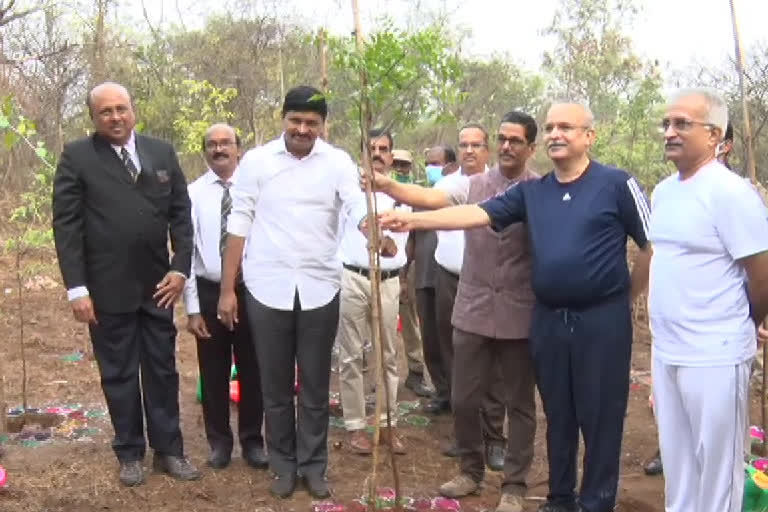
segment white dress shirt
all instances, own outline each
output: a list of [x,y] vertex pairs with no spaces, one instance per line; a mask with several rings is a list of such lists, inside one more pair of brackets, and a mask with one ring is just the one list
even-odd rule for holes
[[[343,224],[344,228],[339,253],[340,260],[345,264],[365,269],[369,269],[368,241],[359,228],[359,219],[349,218],[345,216]],[[385,230],[382,236],[388,236],[393,239],[397,247],[397,254],[393,257],[380,257],[380,269],[385,271],[399,269],[405,265],[407,259],[405,249],[408,237],[408,232],[400,233],[395,233]],[[404,205],[399,205],[396,209],[394,200],[382,192],[376,192],[376,203],[378,212],[395,209],[405,211],[411,211],[411,207]]]
[[[141,173],[141,165],[136,148],[136,143],[135,132],[132,131],[128,141],[123,146],[119,145],[110,144],[113,149],[117,154],[119,159],[122,161],[122,157],[121,152],[123,147],[126,149],[139,174]],[[70,301],[90,295],[86,286],[79,286],[67,290],[68,301]]]
[[[460,274],[463,262],[465,239],[463,230],[453,230],[447,231],[437,230],[438,243],[435,253],[435,261],[442,267],[456,275]],[[444,191],[453,205],[466,204],[470,183],[468,175],[464,174],[462,168],[444,177],[435,184],[434,188]],[[483,172],[488,172],[488,167],[486,166]]]
[[238,181],[232,189],[233,208],[227,224],[228,233],[248,238],[243,266],[243,275],[246,286],[255,299],[270,308],[289,311],[293,309],[296,292],[303,310],[319,308],[329,303],[339,291],[342,265],[338,255],[342,209],[349,218],[362,220],[366,212],[365,196],[360,187],[357,167],[347,153],[330,145],[318,138],[308,156],[299,159],[286,150],[284,135],[247,152],[240,163]]
[[[186,311],[188,315],[200,313],[196,276],[220,283],[221,277],[221,263],[220,248],[221,226],[221,204],[224,188],[219,182],[220,178],[210,169],[189,185],[188,190],[191,202],[191,212],[193,228],[193,245],[192,262],[190,276],[185,285],[184,296]],[[238,169],[228,182],[234,185],[237,181]]]

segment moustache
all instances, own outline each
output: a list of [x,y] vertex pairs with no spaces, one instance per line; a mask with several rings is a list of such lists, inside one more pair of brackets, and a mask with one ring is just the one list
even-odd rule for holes
[[213,154],[213,158],[216,159],[223,158],[227,158],[230,156],[226,153],[222,152],[217,152]]
[[372,161],[374,162],[378,162],[379,163],[384,164],[384,162],[382,158],[380,156],[376,155],[372,157]]

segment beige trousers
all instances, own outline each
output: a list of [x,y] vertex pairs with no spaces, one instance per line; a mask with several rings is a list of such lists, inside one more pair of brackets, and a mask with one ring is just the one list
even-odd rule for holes
[[[340,317],[337,341],[339,348],[340,393],[346,430],[358,430],[366,427],[365,400],[365,391],[363,373],[363,346],[372,331],[371,322],[371,296],[369,279],[357,273],[344,269],[342,275],[342,282],[340,296]],[[389,391],[389,403],[393,425],[397,408],[398,373],[397,362],[397,320],[400,286],[398,277],[393,277],[381,282],[382,343],[384,352],[385,367],[384,380]],[[380,425],[386,425],[386,416],[383,412]],[[378,357],[374,356],[371,361],[378,361]]]

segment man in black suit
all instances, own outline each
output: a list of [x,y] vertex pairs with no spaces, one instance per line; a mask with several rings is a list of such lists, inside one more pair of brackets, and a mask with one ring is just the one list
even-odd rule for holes
[[[127,486],[139,485],[145,480],[142,462],[145,451],[144,421],[146,415],[149,444],[155,451],[154,468],[182,480],[196,480],[201,474],[184,458],[182,437],[179,425],[179,380],[175,365],[175,330],[172,308],[181,293],[190,270],[192,235],[189,198],[185,181],[174,150],[168,143],[134,133],[135,117],[130,96],[123,86],[113,83],[103,83],[90,90],[87,103],[95,129],[93,136],[68,143],[64,148],[55,175],[53,189],[53,228],[59,263],[75,319],[88,325],[115,434],[113,448],[120,464],[120,481]],[[168,232],[174,255],[169,259]]]

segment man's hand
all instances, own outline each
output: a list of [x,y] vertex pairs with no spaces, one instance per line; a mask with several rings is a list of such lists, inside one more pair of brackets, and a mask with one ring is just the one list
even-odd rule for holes
[[156,286],[157,290],[152,298],[158,300],[158,306],[162,308],[171,308],[176,302],[181,295],[186,281],[185,277],[177,272],[168,272],[160,282]]
[[406,279],[400,278],[400,285],[399,302],[402,304],[406,304],[409,302],[408,289],[408,283]]
[[188,316],[186,329],[197,338],[202,339],[207,339],[211,337],[204,320],[200,314],[192,314]]
[[85,296],[75,299],[70,302],[75,320],[79,322],[95,325],[98,323],[95,314],[92,301],[89,296]]
[[[392,185],[393,180],[384,174],[377,172],[372,172],[373,177],[372,184],[373,191],[381,191],[386,193]],[[366,182],[370,180],[370,175],[364,170],[360,176],[360,186],[362,190],[365,190]]]
[[414,228],[414,218],[412,213],[410,212],[395,210],[391,210],[378,213],[378,218],[379,224],[382,229],[387,229],[394,232],[407,232]]
[[758,347],[762,347],[767,341],[768,343],[768,329],[766,329],[763,325],[759,325],[757,329],[757,341]]
[[234,330],[234,325],[238,323],[238,307],[236,295],[234,291],[222,291],[220,295],[217,310],[217,314],[218,318],[230,331]]
[[379,254],[383,257],[393,257],[397,255],[398,251],[397,246],[395,242],[392,238],[388,236],[381,237],[380,243]]

